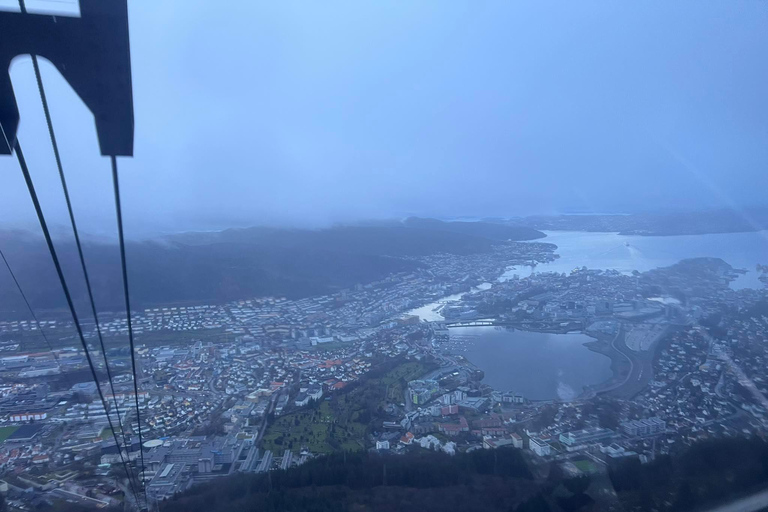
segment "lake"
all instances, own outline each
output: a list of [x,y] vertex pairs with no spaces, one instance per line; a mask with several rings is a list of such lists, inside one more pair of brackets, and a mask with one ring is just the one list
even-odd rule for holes
[[463,356],[485,372],[484,383],[500,391],[513,391],[521,393],[528,399],[539,400],[557,399],[566,401],[575,399],[582,391],[584,386],[601,383],[612,376],[610,359],[583,346],[585,342],[594,341],[592,337],[579,333],[557,334],[531,332],[517,330],[513,331],[498,327],[451,328],[449,346],[451,352]]
[[[509,331],[492,327],[451,329],[451,343],[459,355],[463,355],[485,372],[484,382],[501,391],[517,391],[532,399],[555,399],[568,400],[577,396],[585,385],[597,384],[611,377],[610,359],[583,346],[591,338],[582,334],[556,334]],[[614,233],[570,232],[554,231],[541,241],[557,244],[560,258],[552,262],[536,266],[511,268],[499,280],[510,278],[516,274],[524,278],[533,272],[569,272],[575,268],[584,266],[595,269],[613,269],[627,273],[633,270],[644,271],[673,264],[683,259],[697,257],[719,257],[734,267],[746,269],[748,273],[738,277],[732,284],[733,289],[763,287],[755,270],[756,263],[768,264],[768,231],[741,233],[653,237],[619,235]],[[436,310],[443,302],[460,299],[461,293],[410,311],[424,320],[437,321],[444,320]],[[481,288],[491,286],[486,283]]]

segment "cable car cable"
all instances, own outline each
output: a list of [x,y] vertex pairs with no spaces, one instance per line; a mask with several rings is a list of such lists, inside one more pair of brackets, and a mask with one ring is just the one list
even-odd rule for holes
[[[135,352],[130,303],[127,269],[125,251],[125,246],[123,226],[116,156],[112,155],[111,160],[112,173],[115,201],[118,232],[125,303],[128,326],[129,341],[131,354],[132,370],[134,378],[135,403],[137,415],[139,442],[143,447],[143,441],[141,431],[141,425],[140,412],[138,400],[138,380],[136,372]],[[142,481],[144,481],[145,475],[143,449],[140,453],[142,469]],[[146,499],[146,483],[144,487],[145,501]]]
[[51,344],[31,306],[18,280],[2,250],[0,248],[0,255],[26,306],[38,330],[41,334],[53,357],[62,376],[64,373],[53,349]]
[[[71,295],[67,284],[46,222],[18,139],[15,143],[15,151],[20,166],[42,230],[61,285],[80,340],[103,407],[107,412],[107,404],[98,377],[95,366],[89,352]],[[106,414],[109,425],[112,431],[113,437],[118,448],[119,455],[132,488],[133,484],[127,464],[119,447],[119,442],[110,415]],[[138,505],[139,499],[135,489],[132,489]]]
[[128,446],[127,439],[117,400],[107,354],[93,295],[89,276],[75,219],[61,160],[44,87],[38,62],[37,55],[31,55],[37,83],[45,116],[49,134],[64,195],[71,225],[89,300],[105,365],[106,371],[113,397],[115,409],[123,440],[123,446]]

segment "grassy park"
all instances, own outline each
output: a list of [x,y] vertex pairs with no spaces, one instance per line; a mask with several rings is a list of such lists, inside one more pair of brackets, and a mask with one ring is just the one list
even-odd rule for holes
[[367,446],[367,433],[379,427],[384,407],[389,403],[403,403],[403,394],[408,381],[417,378],[430,370],[428,366],[419,362],[402,362],[381,372],[373,371],[360,382],[350,385],[348,390],[335,393],[317,403],[276,418],[270,425],[263,439],[263,449],[279,453],[287,449],[297,451],[305,446],[314,453],[328,453],[338,450],[360,450]]
[[0,443],[3,442],[15,432],[18,428],[18,426],[2,426],[4,427],[0,427]]

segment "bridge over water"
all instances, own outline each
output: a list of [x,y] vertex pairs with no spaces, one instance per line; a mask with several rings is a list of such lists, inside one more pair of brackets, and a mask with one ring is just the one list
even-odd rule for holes
[[573,322],[566,326],[556,326],[515,322],[493,319],[477,319],[473,320],[469,320],[446,322],[441,322],[447,328],[477,327],[492,326],[497,326],[506,327],[545,333],[565,333],[576,330],[577,331],[582,330],[584,326]]
[[480,320],[469,320],[450,322],[445,322],[444,326],[448,328],[467,327],[492,326],[512,326],[516,325],[510,322],[491,319],[484,319]]

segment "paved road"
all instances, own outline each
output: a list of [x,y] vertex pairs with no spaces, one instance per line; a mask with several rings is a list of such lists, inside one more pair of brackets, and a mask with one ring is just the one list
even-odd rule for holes
[[717,384],[716,385],[714,390],[717,396],[721,398],[727,398],[722,392],[723,386],[724,388],[726,370],[724,369],[722,370],[721,371],[720,376]]
[[757,493],[721,506],[710,509],[705,512],[754,512],[768,507],[768,490],[764,490]]
[[626,334],[624,331],[624,325],[620,324],[616,335],[611,343],[612,348],[624,356],[630,364],[630,368],[624,381],[615,388],[618,388],[628,383],[633,376],[635,369],[634,357],[624,343],[624,337]]
[[409,412],[413,411],[414,407],[411,399],[408,386],[405,386],[404,393],[404,399],[405,409],[406,413]]
[[646,387],[651,380],[653,375],[653,360],[654,354],[659,342],[658,338],[648,350],[641,352],[635,352],[629,349],[626,345],[623,336],[617,336],[612,343],[613,348],[625,357],[630,363],[630,369],[625,380],[622,384],[615,387],[610,393],[621,398],[630,398]]
[[267,419],[269,415],[274,409],[276,401],[276,394],[273,394],[270,399],[270,403],[262,419],[258,429],[257,437],[254,444],[259,447],[263,436],[268,426]]
[[[630,366],[630,370],[625,378],[620,382],[614,382],[608,386],[601,384],[594,386],[587,386],[579,397],[580,400],[588,400],[594,398],[598,394],[609,394],[625,385],[631,377],[634,369],[634,364],[633,359],[619,349],[616,345],[618,339],[622,336],[624,328],[620,323],[616,333],[610,343],[611,348],[617,353],[621,355],[626,359]],[[604,354],[610,357],[613,361],[613,355]]]

